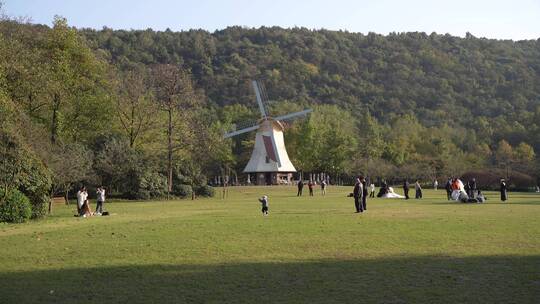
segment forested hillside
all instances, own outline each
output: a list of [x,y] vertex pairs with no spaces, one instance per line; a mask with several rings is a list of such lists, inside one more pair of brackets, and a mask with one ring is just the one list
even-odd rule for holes
[[202,87],[213,104],[220,106],[238,103],[251,104],[253,99],[245,80],[256,78],[264,80],[272,99],[314,104],[335,104],[347,110],[368,110],[383,123],[390,121],[396,114],[413,114],[426,126],[447,124],[471,127],[483,132],[492,129],[498,129],[495,140],[505,138],[513,142],[524,138],[519,129],[534,123],[534,114],[540,103],[540,41],[502,41],[475,38],[471,35],[461,38],[445,35],[418,33],[403,33],[384,36],[371,33],[367,35],[343,32],[272,28],[248,29],[233,27],[213,33],[202,31],[174,32],[91,30],[82,30],[92,48],[103,50],[110,61],[122,67],[138,64],[176,63],[190,69],[198,84]]
[[[352,135],[359,142],[366,132],[366,112],[370,113],[385,145],[371,144],[375,158],[381,157],[400,167],[409,160],[426,160],[413,154],[428,154],[429,161],[443,157],[462,163],[463,154],[469,154],[469,163],[464,166],[455,164],[457,172],[473,165],[497,165],[495,154],[506,142],[530,158],[530,145],[540,152],[540,41],[506,41],[477,38],[467,33],[466,39],[447,35],[416,33],[395,33],[385,36],[373,33],[365,34],[321,30],[314,31],[303,28],[283,29],[278,27],[254,29],[232,27],[213,33],[200,30],[177,32],[95,30],[81,30],[92,48],[103,53],[107,60],[123,69],[140,64],[147,66],[163,63],[176,63],[191,71],[198,86],[203,88],[212,106],[222,110],[224,106],[239,104],[246,106],[253,111],[255,107],[248,79],[263,79],[271,99],[276,101],[274,109],[278,113],[290,108],[278,102],[286,102],[298,105],[336,105],[354,120],[356,129]],[[330,170],[315,160],[302,162],[302,155],[293,155],[296,160],[306,164],[308,170]],[[246,119],[247,114],[242,117],[233,117],[238,120]]]
[[[258,119],[257,109],[248,80],[257,79],[263,82],[270,98],[271,113],[275,115],[312,106],[314,113],[287,126],[286,141],[288,152],[298,170],[348,176],[362,173],[375,177],[420,178],[426,181],[475,170],[499,169],[508,174],[520,172],[533,177],[526,183],[531,184],[538,174],[538,154],[540,150],[540,41],[505,41],[422,33],[404,33],[387,35],[351,33],[321,30],[269,28],[250,29],[233,27],[211,33],[201,30],[173,32],[74,29],[61,17],[55,19],[53,28],[13,20],[4,16],[0,23],[0,130],[2,137],[2,166],[0,173],[4,193],[16,187],[28,196],[66,193],[83,183],[91,185],[103,184],[117,194],[129,198],[173,196],[211,195],[212,189],[205,185],[215,175],[240,176],[251,152],[253,133],[226,140],[222,138],[223,131],[238,123]],[[42,180],[39,193],[28,188],[31,180]]]

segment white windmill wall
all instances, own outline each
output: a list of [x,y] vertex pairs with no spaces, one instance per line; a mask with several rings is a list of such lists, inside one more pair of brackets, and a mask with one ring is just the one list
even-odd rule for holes
[[[281,124],[275,121],[267,120],[262,123],[256,134],[255,145],[250,160],[243,171],[244,173],[265,172],[296,172],[296,171],[288,156],[285,146],[283,133]],[[265,146],[263,136],[273,136],[275,142],[278,158],[281,163],[281,167],[279,164],[268,157]]]

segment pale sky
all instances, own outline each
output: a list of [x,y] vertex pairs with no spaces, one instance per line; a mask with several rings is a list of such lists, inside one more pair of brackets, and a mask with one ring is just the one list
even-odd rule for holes
[[448,1],[426,0],[334,0],[327,1],[317,0],[266,0],[196,0],[192,1],[152,0],[145,1],[135,0],[91,0],[87,1],[67,0],[0,0],[4,5],[4,13],[11,16],[24,16],[31,17],[34,23],[51,24],[54,15],[60,15],[67,18],[69,24],[78,28],[85,27],[100,29],[105,26],[115,29],[146,29],[163,30],[167,28],[173,30],[204,29],[212,31],[234,25],[253,27],[265,26],[300,27],[315,29],[345,30],[364,33],[373,32],[384,34],[391,32],[422,31],[427,33],[436,32],[440,34],[448,33],[463,37],[467,31],[478,37],[519,40],[540,38],[540,0],[452,0]]

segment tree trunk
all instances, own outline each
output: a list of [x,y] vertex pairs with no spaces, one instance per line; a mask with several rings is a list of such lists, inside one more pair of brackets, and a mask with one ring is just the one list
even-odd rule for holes
[[48,214],[51,214],[52,210],[52,205],[54,196],[54,192],[52,189],[51,192],[49,199],[48,210]]
[[58,130],[58,109],[59,111],[60,102],[58,94],[54,94],[53,99],[53,109],[51,125],[51,142],[54,144],[56,142]]
[[167,198],[170,199],[170,194],[172,191],[172,181],[173,177],[172,166],[172,155],[173,151],[172,140],[172,132],[173,128],[172,123],[172,110],[170,107],[168,110],[168,133],[167,131],[168,139],[168,187]]
[[130,148],[133,148],[135,139],[133,138],[135,137],[134,132],[134,125],[135,107],[133,104],[131,107],[130,128]]

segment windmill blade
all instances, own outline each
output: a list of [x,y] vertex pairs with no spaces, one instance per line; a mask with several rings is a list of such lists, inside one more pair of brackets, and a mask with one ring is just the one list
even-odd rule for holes
[[264,104],[263,103],[261,92],[261,91],[257,82],[258,81],[253,80],[252,83],[256,96],[257,101],[262,118],[266,118],[267,116],[267,115]]
[[232,131],[224,134],[224,138],[228,138],[244,133],[256,130],[259,128],[259,125],[254,125],[256,126],[253,126],[245,128],[238,130]]
[[301,111],[284,115],[273,118],[278,121],[289,120],[299,116],[305,115],[311,112],[313,112],[313,109],[307,109],[302,111]]
[[267,114],[269,114],[268,108],[268,104],[270,103],[264,83],[257,81],[258,86],[261,93],[261,98],[265,107]]
[[270,136],[266,136],[264,135],[262,136],[267,156],[270,160],[272,160],[278,164],[278,167],[281,167],[281,163],[278,152],[276,142],[274,137],[274,133],[272,132]]

